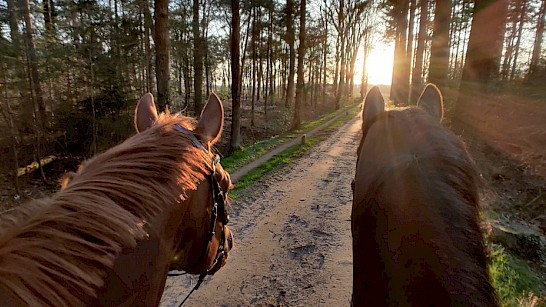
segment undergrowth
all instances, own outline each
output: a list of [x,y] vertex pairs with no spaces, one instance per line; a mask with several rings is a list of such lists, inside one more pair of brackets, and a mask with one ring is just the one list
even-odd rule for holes
[[546,295],[544,287],[540,280],[524,261],[506,251],[502,246],[492,243],[490,251],[490,258],[489,271],[491,276],[493,287],[494,287],[501,306],[546,306]]

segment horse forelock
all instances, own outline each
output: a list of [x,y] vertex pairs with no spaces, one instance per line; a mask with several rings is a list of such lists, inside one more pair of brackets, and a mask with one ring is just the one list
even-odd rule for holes
[[49,198],[32,202],[5,214],[0,219],[0,293],[7,293],[26,305],[75,306],[89,303],[103,285],[107,270],[112,267],[117,256],[124,247],[135,247],[137,241],[148,236],[147,229],[162,226],[153,224],[155,218],[161,213],[181,205],[186,196],[185,192],[196,189],[198,184],[210,170],[210,157],[192,145],[191,141],[172,128],[175,123],[191,130],[194,126],[193,120],[177,115],[161,115],[154,126],[130,138],[123,143],[89,160],[61,191]]

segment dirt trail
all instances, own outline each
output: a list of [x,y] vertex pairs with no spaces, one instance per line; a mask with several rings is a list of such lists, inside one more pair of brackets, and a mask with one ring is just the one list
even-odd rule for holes
[[[357,142],[359,137],[360,121],[356,117],[307,154],[292,164],[265,178],[254,187],[240,196],[231,213],[231,226],[236,236],[236,246],[231,254],[229,264],[206,281],[183,306],[348,306],[351,294],[352,276],[352,261],[350,223],[352,197],[350,183],[354,175]],[[169,277],[161,306],[178,306],[197,279],[184,276]]]

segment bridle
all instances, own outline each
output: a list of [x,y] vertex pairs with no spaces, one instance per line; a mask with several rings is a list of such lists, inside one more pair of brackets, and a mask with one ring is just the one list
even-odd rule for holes
[[[217,176],[216,167],[220,162],[220,158],[217,154],[213,157],[211,165],[212,171],[206,176],[211,186],[211,193],[212,205],[209,230],[207,234],[207,243],[202,250],[198,259],[198,263],[204,258],[209,248],[216,233],[215,229],[218,218],[222,224],[222,230],[220,240],[214,261],[211,265],[205,272],[200,274],[198,282],[182,302],[179,306],[183,304],[195,290],[197,290],[209,273],[219,270],[224,260],[227,256],[227,252],[224,247],[226,240],[226,226],[229,221],[229,216],[227,213],[225,203],[225,196],[220,186]],[[180,132],[190,139],[195,147],[208,155],[208,152],[192,131],[185,128],[178,124],[174,124],[174,129]],[[169,274],[169,276],[175,276],[181,274]]]

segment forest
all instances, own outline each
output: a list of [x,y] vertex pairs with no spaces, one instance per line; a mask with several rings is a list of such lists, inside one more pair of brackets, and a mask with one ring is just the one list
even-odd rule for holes
[[[21,202],[36,195],[28,189],[58,189],[58,179],[63,173],[76,169],[81,162],[121,142],[135,133],[132,118],[135,104],[144,93],[151,92],[159,109],[195,117],[199,115],[209,95],[214,92],[223,100],[226,119],[222,139],[217,145],[221,153],[227,156],[259,141],[299,129],[307,122],[348,106],[361,103],[370,85],[380,85],[394,107],[413,106],[426,83],[434,83],[444,92],[447,125],[459,135],[465,137],[478,164],[486,165],[481,171],[485,181],[497,191],[511,191],[506,195],[495,195],[499,200],[497,214],[509,213],[542,229],[539,242],[546,232],[545,197],[546,155],[546,55],[543,45],[546,16],[546,0],[285,0],[34,0],[0,0],[0,164],[1,201]],[[378,84],[373,77],[379,74],[389,77],[385,84]]]
[[[46,157],[56,158],[63,155],[88,157],[123,140],[132,133],[129,121],[125,120],[136,100],[144,92],[154,92],[161,110],[168,106],[172,112],[184,111],[186,115],[198,115],[205,99],[213,91],[232,102],[227,149],[232,152],[255,139],[241,136],[241,129],[255,130],[255,117],[267,123],[265,130],[298,128],[305,117],[324,108],[336,109],[365,94],[368,84],[367,57],[377,44],[395,43],[390,98],[398,106],[416,101],[416,96],[425,83],[432,82],[444,88],[462,92],[525,87],[542,88],[545,66],[542,49],[545,9],[544,1],[503,0],[453,1],[363,1],[351,0],[329,1],[220,1],[216,0],[174,1],[87,1],[46,0],[42,1],[1,0],[0,4],[1,114],[2,133],[0,139],[4,159],[3,172],[16,184],[22,168],[35,160],[40,167]],[[240,124],[248,106],[250,123]],[[460,97],[455,109],[462,113],[464,102]],[[281,127],[275,127],[281,117]]]

